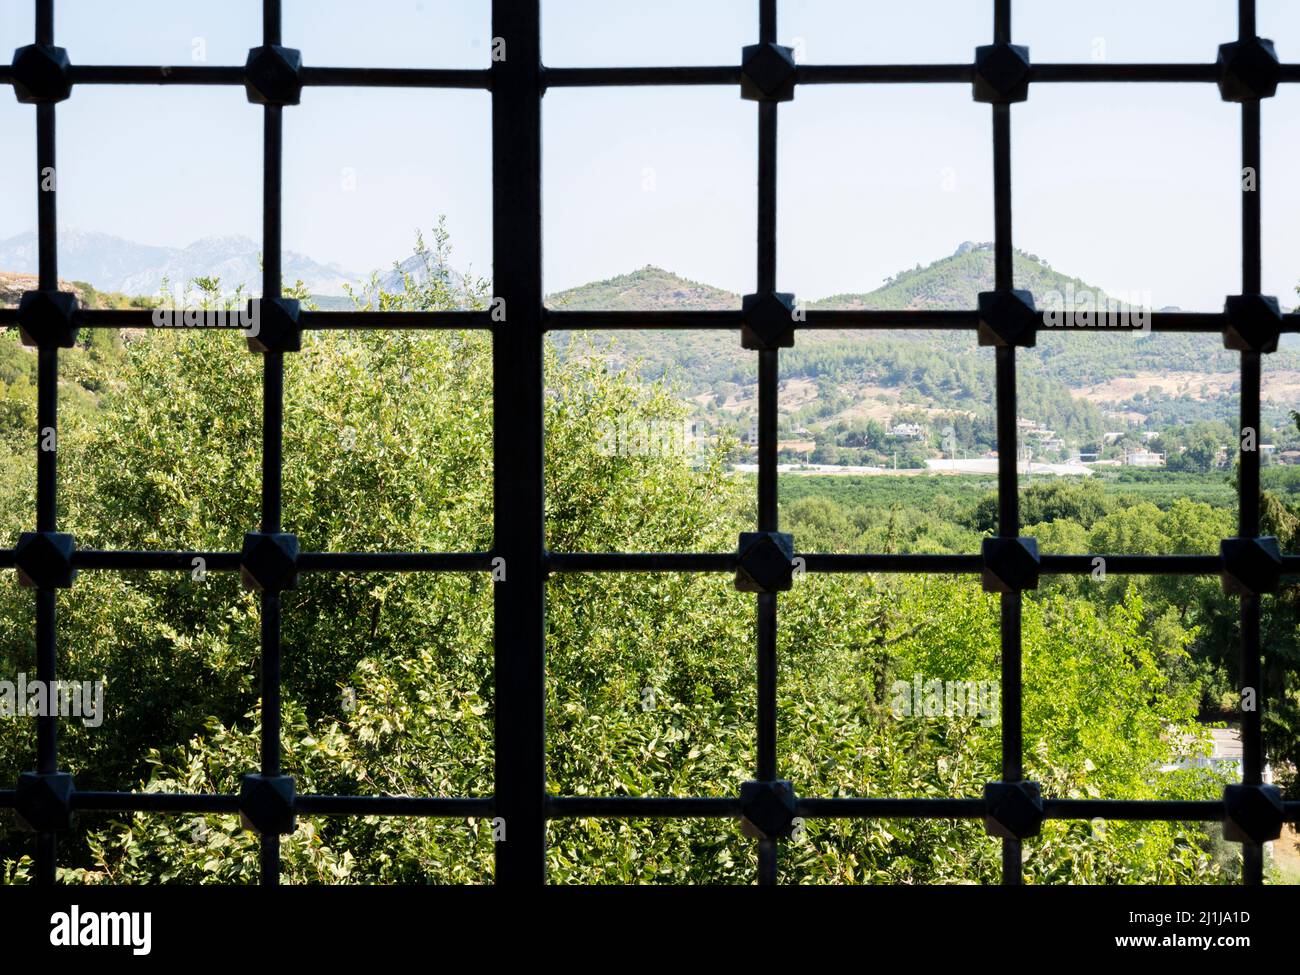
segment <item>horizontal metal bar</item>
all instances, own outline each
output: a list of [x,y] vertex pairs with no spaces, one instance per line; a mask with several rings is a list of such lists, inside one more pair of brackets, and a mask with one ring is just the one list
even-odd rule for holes
[[[337,815],[356,815],[433,816],[453,818],[488,817],[493,812],[492,798],[462,798],[383,796],[342,796],[307,794],[296,796],[294,804],[295,812],[302,814]],[[71,804],[77,810],[167,813],[239,813],[240,796],[230,794],[121,793],[115,792],[73,790]],[[0,792],[0,806],[13,804],[14,793],[9,792],[9,803],[4,802],[5,794]]]
[[547,553],[546,566],[549,571],[557,572],[730,572],[735,570],[738,560],[736,553]]
[[971,83],[973,78],[973,64],[904,64],[882,65],[849,65],[815,64],[798,66],[795,77],[796,84],[916,83]]
[[466,572],[489,571],[492,567],[493,554],[489,553],[403,553],[399,552],[353,553],[312,552],[299,554],[298,567],[303,572],[327,571],[350,572]]
[[218,66],[196,65],[168,66],[136,65],[87,65],[73,64],[70,70],[73,85],[243,85],[245,70],[243,66]]
[[[671,66],[611,67],[551,67],[544,70],[545,87],[575,87],[739,84],[740,67],[719,65],[693,67]],[[1049,83],[1073,82],[1082,83],[1146,82],[1150,83],[1217,82],[1217,66],[1212,63],[1084,63],[1031,63],[1030,81]],[[798,65],[795,84],[914,84],[971,83],[974,69],[972,63],[922,64],[820,64]],[[1281,81],[1300,81],[1300,64],[1286,64],[1281,73]]]
[[971,310],[938,311],[934,310],[855,310],[809,309],[804,312],[804,320],[795,322],[796,328],[823,329],[893,329],[906,328],[929,329],[975,329],[979,323],[978,311]]
[[[741,310],[570,311],[550,308],[544,313],[547,330],[708,329],[739,329],[745,321]],[[346,311],[305,311],[300,314],[303,327],[309,330],[364,329],[488,329],[496,326],[489,311],[471,310],[379,312],[350,310]],[[793,325],[798,329],[886,330],[925,329],[975,329],[979,323],[978,311],[808,309]],[[78,309],[75,323],[82,328],[175,328],[240,330],[238,322],[221,326],[205,325],[155,324],[153,309]],[[1151,331],[1177,333],[1215,333],[1224,330],[1226,316],[1217,312],[1149,312],[1147,322]],[[1143,331],[1130,325],[1092,327],[1051,325],[1040,322],[1039,333],[1128,333]],[[1300,332],[1300,312],[1283,315],[1282,332]],[[0,308],[0,325],[17,325],[17,308]]]
[[[490,553],[395,552],[304,552],[299,555],[298,565],[299,571],[398,572],[468,572],[491,571],[494,555]],[[161,551],[114,551],[78,549],[73,552],[73,564],[76,569],[129,571],[134,570],[193,570],[195,559],[202,559],[204,571],[234,571],[240,568],[241,552]],[[0,569],[14,567],[14,549],[0,549]]]
[[739,329],[744,323],[743,313],[738,309],[733,311],[725,310],[619,311],[568,311],[561,309],[546,309],[544,316],[544,326],[548,331],[565,330],[625,329]]
[[430,88],[471,89],[489,90],[491,86],[490,70],[460,69],[342,67],[303,67],[301,74],[303,83],[308,86],[337,87]]
[[1096,570],[1095,559],[1104,559],[1104,570],[1106,574],[1165,575],[1219,575],[1223,562],[1218,555],[1154,555],[1041,555],[1040,560],[1041,571],[1046,574],[1090,574]]
[[1217,66],[1212,63],[1122,63],[1086,62],[1082,63],[1058,63],[1030,64],[1030,82],[1055,83],[1060,82],[1104,83],[1117,82],[1216,82],[1218,77]]
[[356,796],[307,794],[297,796],[294,805],[296,812],[303,815],[394,816],[462,818],[488,818],[493,815],[494,801],[491,797],[475,798],[414,797],[404,796]]
[[[315,87],[416,88],[489,89],[491,83],[489,70],[421,68],[303,67],[300,76],[304,86]],[[72,65],[71,76],[74,85],[244,85],[244,66],[198,66]]]
[[233,571],[239,568],[240,554],[229,552],[143,551],[113,551],[78,549],[73,552],[73,566],[78,569],[95,570],[177,570],[192,571],[195,559],[202,559],[204,571]]
[[[485,329],[494,326],[490,312],[466,309],[441,311],[373,311],[363,310],[325,311],[306,310],[300,313],[300,324],[307,330],[377,329]],[[159,322],[154,309],[87,309],[78,309],[75,318],[76,326],[83,328],[140,328],[241,331],[245,327],[233,313],[227,312],[223,324],[218,325],[201,322],[189,325],[178,319]],[[17,324],[17,309],[0,309],[0,324]]]
[[[738,797],[625,797],[552,796],[547,799],[547,815],[552,818],[737,818],[743,811]],[[295,812],[311,815],[357,815],[434,816],[452,818],[480,818],[492,816],[495,802],[491,797],[459,798],[392,796],[357,796],[306,794],[295,797]],[[800,817],[855,819],[900,818],[981,818],[986,811],[983,798],[836,798],[797,798],[796,811]],[[1154,800],[1066,799],[1044,798],[1043,806],[1045,818],[1059,820],[1103,819],[1132,821],[1213,822],[1223,818],[1223,803],[1218,800]],[[86,811],[120,811],[166,813],[238,813],[240,796],[228,794],[139,793],[73,790],[71,807]],[[1300,821],[1300,801],[1283,802],[1285,821]],[[0,808],[13,808],[16,803],[16,790],[0,790]]]
[[800,798],[796,802],[796,815],[809,818],[927,818],[938,819],[983,818],[986,809],[984,799],[947,798],[943,799],[901,798]]
[[488,329],[494,327],[491,312],[465,309],[438,311],[303,311],[299,317],[303,328],[314,330],[367,329]]
[[648,67],[544,68],[542,72],[542,88],[628,86],[726,85],[739,85],[741,78],[740,66],[706,66],[700,67],[680,66]]
[[[685,329],[736,329],[744,324],[744,315],[740,310],[602,311],[569,311],[562,309],[547,309],[545,321],[548,330]],[[897,329],[976,329],[980,323],[977,310],[908,310],[806,309],[794,323],[796,329],[892,330]],[[1038,332],[1101,333],[1117,334],[1150,331],[1177,333],[1213,333],[1222,331],[1226,323],[1224,313],[1164,312],[1147,312],[1145,323],[1102,326],[1049,325],[1046,320],[1039,321]],[[1283,315],[1282,331],[1300,333],[1300,313]]]
[[[542,69],[543,88],[739,85],[742,71],[738,65],[692,66],[552,67]],[[399,67],[302,67],[301,78],[305,87],[491,89],[491,70]],[[1031,63],[1030,83],[1109,83],[1132,82],[1158,83],[1217,82],[1217,69],[1214,63],[1081,63]],[[974,69],[971,63],[939,64],[814,64],[797,66],[795,81],[800,85],[855,84],[970,84]],[[171,65],[71,65],[73,85],[244,85],[245,66]],[[1300,82],[1300,64],[1282,64],[1280,82]],[[10,65],[0,70],[0,84],[12,84]]]
[[228,794],[125,793],[102,791],[83,791],[74,789],[71,795],[71,805],[74,809],[112,812],[197,813],[238,813],[240,796]]
[[[300,571],[401,572],[491,572],[495,555],[491,552],[451,553],[441,552],[305,552],[298,555]],[[546,564],[550,572],[734,572],[739,559],[735,553],[600,553],[547,553]],[[1096,559],[1103,559],[1106,574],[1141,575],[1219,575],[1222,561],[1218,555],[1167,555],[1047,554],[1040,556],[1040,572],[1051,575],[1087,575],[1097,570]],[[895,554],[861,553],[840,554],[798,553],[805,571],[817,573],[898,573],[971,574],[984,568],[980,554]],[[73,552],[73,567],[88,570],[192,570],[195,558],[202,558],[205,571],[233,571],[239,568],[241,555],[237,552],[187,551],[119,551],[78,549]],[[1300,575],[1300,555],[1282,556],[1282,575]],[[0,549],[0,569],[14,568],[14,549]]]
[[983,560],[981,555],[907,554],[801,554],[797,557],[804,559],[804,569],[809,572],[824,573],[976,573],[983,569]]
[[1224,816],[1224,802],[1216,800],[1195,801],[1179,800],[1085,800],[1044,798],[1043,802],[1044,814],[1048,819],[1075,820],[1099,818],[1112,820],[1188,822],[1195,821],[1221,821]]
[[610,797],[563,796],[547,798],[547,815],[551,818],[595,818],[738,818],[742,812],[739,798]]

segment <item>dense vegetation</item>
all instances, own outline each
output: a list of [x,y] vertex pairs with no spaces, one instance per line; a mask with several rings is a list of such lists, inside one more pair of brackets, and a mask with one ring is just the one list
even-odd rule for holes
[[[308,575],[284,599],[284,764],[302,792],[459,795],[490,794],[493,705],[491,582],[485,575]],[[722,576],[558,576],[549,585],[548,704],[549,787],[558,794],[730,795],[753,773],[753,602]],[[309,550],[481,550],[491,547],[491,364],[488,338],[477,333],[311,333],[286,379],[285,524]],[[1000,740],[995,714],[898,714],[896,683],[996,680],[999,668],[998,603],[967,577],[807,577],[780,600],[780,768],[804,795],[975,796],[998,772]],[[1026,772],[1054,796],[1217,798],[1223,777],[1205,769],[1165,769],[1179,755],[1207,753],[1200,712],[1228,707],[1235,678],[1235,615],[1215,580],[1050,579],[1024,606]],[[62,525],[88,547],[235,549],[257,516],[261,365],[235,334],[159,330],[65,356],[64,384],[85,389],[86,408],[69,410],[61,436]],[[105,681],[108,717],[98,729],[65,722],[60,754],[81,788],[228,791],[258,762],[258,601],[231,574],[85,572],[60,600],[61,674]],[[681,419],[685,408],[673,387],[572,347],[548,357],[546,416],[548,545],[555,550],[725,551],[753,518],[753,485],[727,472],[725,446],[699,461],[669,452],[610,452],[609,428]],[[804,551],[973,551],[990,526],[989,483],[944,478],[908,481],[908,494],[818,493],[815,483],[787,479],[782,521]],[[290,882],[477,882],[491,879],[491,829],[482,822],[306,817],[283,847]],[[811,822],[782,855],[784,879],[805,882],[992,882],[999,876],[999,847],[976,822]],[[85,815],[62,849],[63,879],[89,883],[254,881],[257,843],[231,816]],[[751,882],[754,848],[731,821],[553,822],[549,874],[554,882]],[[1234,521],[1224,505],[1168,496],[1131,497],[1125,484],[1055,482],[1026,488],[1022,516],[1046,551],[1212,551]],[[1029,882],[1218,882],[1232,879],[1235,849],[1200,824],[1051,822],[1025,849]],[[1273,688],[1269,730],[1273,761],[1296,757],[1296,593],[1266,602]],[[32,397],[23,386],[14,395],[0,513],[12,533],[30,521]],[[0,673],[33,671],[32,594],[0,580]],[[486,293],[408,281],[403,294],[375,296],[389,308],[481,305]],[[0,782],[29,767],[35,744],[31,721],[0,721]],[[1295,552],[1298,519],[1292,483],[1266,501],[1267,524]],[[30,841],[12,830],[0,835],[0,869],[8,881],[28,879]],[[10,371],[30,377],[30,355],[5,336]]]

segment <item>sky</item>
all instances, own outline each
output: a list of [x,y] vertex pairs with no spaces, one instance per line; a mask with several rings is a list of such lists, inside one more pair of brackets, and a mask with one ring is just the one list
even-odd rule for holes
[[[1114,294],[1149,294],[1153,305],[1217,311],[1225,294],[1240,292],[1239,107],[1222,102],[1214,85],[1041,85],[1012,110],[1014,244]],[[729,87],[552,90],[544,98],[544,275],[548,293],[653,264],[741,294],[755,289],[756,107]],[[778,288],[808,299],[875,288],[893,273],[949,255],[962,241],[992,238],[990,109],[972,101],[969,85],[804,87],[779,112]],[[428,230],[445,213],[456,267],[491,274],[490,100],[486,92],[306,89],[300,106],[285,111],[284,247],[363,273],[409,255],[417,229]],[[237,87],[81,86],[58,110],[60,224],[176,247],[213,235],[260,236],[260,112]],[[552,66],[733,63],[757,34],[757,0],[543,0],[543,60]],[[285,0],[284,38],[311,65],[487,67],[491,44],[488,0]],[[1013,5],[1014,37],[1038,61],[1208,61],[1235,32],[1235,0],[1021,0]],[[804,63],[966,62],[991,36],[992,0],[782,0],[778,33]],[[240,64],[261,37],[258,0],[56,0],[56,40],[75,63]],[[1300,279],[1300,181],[1282,175],[1300,151],[1300,86],[1290,85],[1263,105],[1264,288],[1290,306]],[[8,151],[0,155],[0,239],[35,226],[34,179],[34,109],[3,98],[0,117]],[[1286,62],[1300,60],[1300,2],[1259,0],[1259,26]],[[0,48],[31,43],[31,0],[0,0]]]

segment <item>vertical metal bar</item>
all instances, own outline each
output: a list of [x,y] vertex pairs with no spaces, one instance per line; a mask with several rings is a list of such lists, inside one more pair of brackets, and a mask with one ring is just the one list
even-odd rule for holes
[[1256,22],[1256,7],[1255,0],[1238,0],[1239,39],[1244,40],[1255,36],[1257,31]]
[[[264,151],[263,158],[262,299],[278,299],[282,294],[282,148],[283,126],[282,107],[268,105],[263,108]],[[279,533],[282,529],[283,405],[284,369],[283,351],[263,352],[263,396],[261,530],[266,533]],[[261,595],[261,773],[265,776],[281,775],[281,704],[282,604],[279,592]],[[260,881],[265,886],[277,886],[280,879],[280,836],[267,834],[260,841]],[[263,0],[263,43],[269,45],[281,43],[281,6],[279,0]]]
[[1261,292],[1261,194],[1262,190],[1261,155],[1261,108],[1259,100],[1242,102],[1242,167],[1252,169],[1255,175],[1253,189],[1247,190],[1245,180],[1242,180],[1242,266],[1243,294],[1257,294]]
[[[1259,351],[1241,352],[1240,413],[1238,485],[1238,536],[1255,538],[1260,532],[1260,441],[1262,363]],[[1240,613],[1240,686],[1254,690],[1255,708],[1241,711],[1243,754],[1242,781],[1246,784],[1261,784],[1264,762],[1261,713],[1266,705],[1262,683],[1260,624],[1260,596],[1241,596]],[[1258,99],[1242,102],[1241,142],[1242,168],[1254,170],[1253,188],[1242,181],[1242,294],[1259,294],[1262,289],[1261,206],[1262,184],[1261,157],[1261,107]],[[1242,843],[1242,883],[1256,886],[1263,883],[1263,845],[1247,842]],[[1257,33],[1255,0],[1238,0],[1239,40],[1252,39]],[[1251,449],[1246,449],[1246,430],[1253,431],[1250,442]]]
[[263,0],[263,44],[268,45],[279,45],[281,41],[281,27],[282,21],[281,0]]
[[36,0],[35,7],[35,40],[37,44],[43,44],[52,45],[54,41],[54,23],[53,0]]
[[[1022,746],[1022,725],[1021,594],[1010,593],[1000,596],[1002,780],[1008,782],[1023,779]],[[1006,537],[1019,536],[1018,476],[1018,445],[1015,347],[996,348],[996,416],[998,459],[999,534]],[[995,289],[1010,290],[1014,287],[1014,257],[1012,237],[1012,206],[1010,104],[996,104],[992,106],[993,132],[995,232],[994,241]],[[1022,862],[1021,841],[1014,839],[1002,839],[1002,884],[1015,885],[1021,884]],[[994,43],[1011,43],[1011,0],[994,0]]]
[[36,106],[37,128],[38,238],[38,287],[43,290],[58,290],[57,245],[57,199],[56,195],[57,177],[46,184],[46,174],[56,174],[56,131],[55,118],[56,106],[52,104],[40,104]]
[[281,297],[282,292],[282,238],[281,225],[282,147],[283,125],[282,108],[278,106],[264,106],[263,238],[263,298]]
[[506,42],[506,58],[492,64],[493,200],[494,298],[504,301],[506,318],[493,333],[494,518],[495,552],[505,558],[506,577],[494,589],[495,743],[495,812],[505,822],[506,840],[495,845],[496,883],[507,886],[538,886],[546,881],[546,848],[544,480],[541,171],[541,65],[539,0],[492,0],[492,33]]
[[994,9],[994,43],[1010,43],[1011,37],[1011,0],[995,0]]
[[759,294],[776,291],[776,219],[777,192],[776,185],[777,147],[777,119],[778,105],[774,102],[759,102],[758,107],[759,135],[758,160],[758,245],[757,290]]
[[758,531],[778,531],[777,449],[778,445],[778,352],[773,349],[758,352],[758,420],[757,424],[758,480]]
[[[758,595],[756,603],[757,736],[756,779],[770,782],[778,778],[777,745],[777,595],[767,593]],[[758,103],[757,290],[760,295],[776,292],[777,210],[778,102],[764,101]],[[758,531],[778,531],[777,435],[779,406],[779,352],[772,348],[758,353]],[[779,849],[777,840],[758,840],[758,884],[765,886],[777,884]],[[777,42],[777,0],[759,0],[759,38],[761,43]]]
[[[1266,704],[1262,679],[1260,624],[1260,596],[1240,596],[1240,687],[1254,690],[1255,708],[1241,711],[1241,730],[1243,749],[1242,781],[1246,784],[1261,784],[1264,761],[1262,733],[1262,712]],[[1260,475],[1259,438],[1261,379],[1261,353],[1246,351],[1241,353],[1240,422],[1242,430],[1255,430],[1253,449],[1245,449],[1243,437],[1238,473],[1239,505],[1238,534],[1242,537],[1256,537],[1260,530]],[[1263,883],[1263,850],[1261,845],[1247,841],[1242,844],[1243,866],[1243,884],[1256,885]]]
[[[44,347],[38,350],[36,531],[51,532],[57,530],[57,461],[58,349]],[[58,290],[56,179],[46,182],[46,174],[56,174],[56,112],[54,104],[40,104],[36,107],[38,226],[38,289]],[[57,665],[57,595],[54,589],[41,587],[35,594],[36,677],[49,689],[55,685]],[[51,710],[37,719],[37,772],[44,774],[58,771],[57,742],[58,718]],[[57,833],[43,830],[36,836],[35,879],[39,885],[53,885],[57,878]],[[54,19],[53,0],[37,0],[35,7],[35,39],[37,44],[54,44]]]
[[[777,655],[776,651],[777,595],[773,593],[762,593],[757,596],[757,720],[758,724],[756,778],[761,781],[772,781],[778,778],[777,751]],[[764,839],[758,841],[758,883],[763,886],[776,885],[778,873],[779,849],[777,840]]]
[[759,37],[760,43],[775,43],[777,39],[777,0],[760,0],[759,7]]
[[282,528],[283,399],[284,371],[284,353],[279,351],[263,352],[263,439],[262,462],[262,502],[261,531],[268,533],[279,533]]
[[[261,640],[262,648],[261,671],[262,702],[261,711],[261,775],[277,776],[281,774],[281,600],[279,593],[264,593],[261,598]],[[260,877],[262,885],[277,886],[280,878],[280,836],[272,834],[263,836],[260,843]]]
[[1010,106],[1006,104],[996,104],[992,106],[993,124],[994,155],[995,255],[995,290],[1011,290],[1013,286],[1013,266],[1010,114]]

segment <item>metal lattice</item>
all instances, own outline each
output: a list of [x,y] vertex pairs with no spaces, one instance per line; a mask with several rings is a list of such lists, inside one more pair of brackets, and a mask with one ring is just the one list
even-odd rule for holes
[[[279,837],[292,831],[295,814],[503,817],[510,840],[496,844],[496,882],[511,886],[545,882],[547,819],[562,817],[739,817],[758,844],[759,883],[776,883],[778,845],[796,817],[983,819],[988,833],[1002,838],[1003,883],[1022,880],[1021,844],[1048,819],[1223,821],[1227,837],[1243,843],[1244,882],[1262,882],[1264,844],[1300,812],[1263,781],[1261,710],[1242,712],[1243,776],[1216,801],[1073,800],[1042,796],[1036,783],[1022,781],[1021,599],[1042,574],[1088,574],[1094,555],[1038,555],[1033,539],[1019,537],[1015,349],[1032,346],[1046,324],[1013,280],[1010,109],[1034,84],[1122,82],[1217,84],[1221,98],[1241,103],[1242,166],[1253,168],[1257,182],[1242,192],[1242,295],[1228,297],[1223,313],[1151,313],[1149,326],[1156,331],[1219,333],[1241,356],[1240,426],[1259,430],[1261,360],[1300,320],[1260,293],[1260,104],[1280,83],[1300,81],[1300,64],[1279,64],[1270,42],[1256,37],[1254,0],[1239,0],[1239,40],[1221,46],[1217,62],[1182,64],[1030,63],[1027,49],[1011,44],[1011,0],[994,0],[994,39],[969,64],[795,65],[791,50],[777,44],[777,0],[759,0],[759,42],[743,50],[740,67],[544,68],[541,59],[540,0],[493,0],[492,33],[505,41],[508,57],[483,70],[303,67],[299,52],[282,45],[280,0],[263,0],[263,40],[243,67],[76,65],[54,43],[53,0],[36,0],[35,44],[19,49],[0,78],[37,111],[37,177],[55,167],[55,107],[78,85],[242,85],[264,114],[262,326],[250,348],[263,357],[262,516],[240,552],[82,550],[56,526],[56,450],[37,450],[36,524],[0,560],[34,590],[38,680],[54,682],[56,595],[81,570],[188,571],[197,556],[213,571],[239,571],[261,600],[262,767],[244,778],[240,794],[200,795],[79,791],[58,764],[56,716],[38,717],[36,769],[0,796],[36,833],[37,882],[55,882],[58,837],[73,810],[242,814],[261,836],[261,882],[279,882]],[[996,357],[999,532],[973,555],[801,554],[806,572],[979,574],[985,589],[1001,593],[1002,776],[979,798],[807,798],[779,778],[777,755],[777,593],[791,587],[794,540],[777,530],[777,413],[779,352],[802,329],[972,329]],[[541,267],[541,103],[548,87],[736,85],[758,105],[757,284],[740,311],[570,312],[545,309]],[[793,296],[776,290],[777,107],[803,84],[971,84],[975,99],[992,105],[995,219],[995,286],[969,311],[794,311]],[[280,710],[281,594],[301,572],[489,572],[496,557],[506,558],[510,579],[495,586],[495,787],[491,798],[299,795],[281,769]],[[758,352],[758,524],[731,554],[552,553],[544,548],[543,343],[547,329],[740,329],[744,347]],[[494,292],[509,308],[508,327],[494,326],[489,312],[310,312],[281,297],[282,111],[297,103],[303,86],[482,89],[492,97]],[[757,593],[757,768],[735,798],[575,797],[546,794],[544,597],[550,572],[735,571],[738,588]],[[494,549],[484,553],[299,553],[296,537],[282,530],[281,491],[284,356],[299,349],[303,329],[490,329],[494,356]],[[1260,537],[1259,453],[1240,452],[1238,537],[1224,541],[1219,555],[1105,555],[1109,573],[1219,575],[1240,603],[1242,687],[1260,689],[1260,598],[1300,569],[1300,557],[1280,555],[1275,539]],[[38,347],[38,430],[57,428],[58,349],[72,346],[79,328],[152,327],[149,310],[84,310],[58,289],[55,191],[38,191],[39,282],[16,309],[0,309],[0,325],[18,325],[25,343]]]

